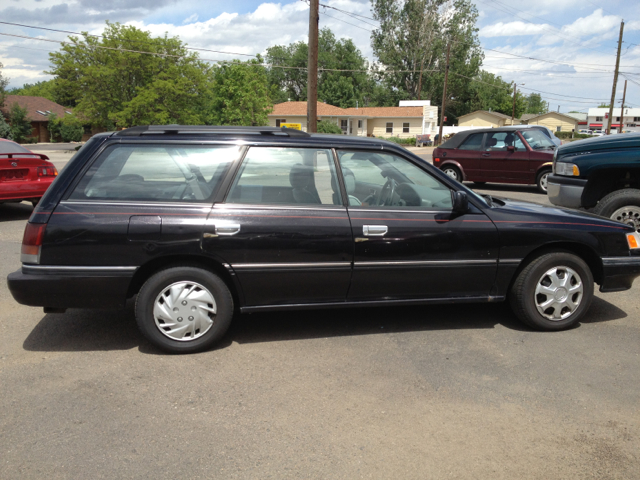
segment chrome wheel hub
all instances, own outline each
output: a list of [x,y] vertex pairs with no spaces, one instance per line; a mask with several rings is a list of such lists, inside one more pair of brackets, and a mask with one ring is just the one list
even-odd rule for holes
[[157,297],[154,304],[153,314],[156,325],[160,332],[169,338],[180,341],[191,341],[204,335],[214,324],[217,309],[214,297],[205,287],[195,282],[184,281],[175,283],[165,288]]
[[625,206],[617,210],[612,214],[610,218],[626,224],[634,228],[636,232],[640,232],[640,207],[631,205],[629,206]]
[[452,169],[446,169],[445,168],[444,173],[454,179],[458,180],[458,176],[456,171]]
[[540,185],[543,191],[544,190],[546,193],[548,184],[548,179],[549,173],[544,173],[546,174],[543,174],[540,180]]
[[569,317],[577,310],[583,297],[584,291],[583,283],[577,272],[570,268],[563,266],[558,266],[550,269],[542,275],[537,284],[534,296],[535,305],[539,313],[546,318],[555,321],[563,320]]

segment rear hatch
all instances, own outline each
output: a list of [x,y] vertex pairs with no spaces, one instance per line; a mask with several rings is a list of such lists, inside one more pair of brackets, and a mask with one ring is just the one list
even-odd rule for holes
[[42,177],[43,168],[54,168],[52,164],[48,161],[48,156],[41,154],[27,154],[23,153],[11,154],[0,153],[0,182],[16,182],[35,181],[39,178],[38,167],[42,167],[40,170]]

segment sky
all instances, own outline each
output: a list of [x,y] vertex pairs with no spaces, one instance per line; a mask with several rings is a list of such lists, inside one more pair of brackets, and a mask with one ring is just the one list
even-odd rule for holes
[[[509,81],[517,81],[519,90],[526,94],[536,92],[549,102],[550,109],[562,112],[582,111],[610,101],[620,22],[625,22],[616,106],[620,105],[624,81],[628,79],[626,106],[640,108],[640,11],[637,0],[544,0],[526,1],[500,0],[473,0],[479,12],[479,38],[485,54],[483,68]],[[267,47],[307,40],[309,7],[303,0],[268,4],[257,0],[237,0],[233,2],[190,0],[113,0],[106,2],[91,0],[0,0],[0,62],[4,64],[3,75],[10,78],[10,88],[53,78],[45,73],[50,68],[48,52],[55,51],[68,34],[30,27],[100,34],[107,20],[136,26],[157,35],[177,36],[190,47],[203,48],[229,53],[200,52],[201,58],[211,60],[247,59],[246,54],[264,53]],[[330,7],[372,18],[369,0],[321,0],[320,27],[329,27],[339,38],[351,38],[366,57],[373,60],[370,37],[377,24],[375,20],[350,16]]]

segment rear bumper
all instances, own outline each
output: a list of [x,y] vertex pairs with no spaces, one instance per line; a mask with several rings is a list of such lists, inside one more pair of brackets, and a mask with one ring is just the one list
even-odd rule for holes
[[12,182],[4,182],[0,183],[0,201],[4,201],[19,200],[31,198],[38,198],[42,197],[53,181],[55,179],[46,177],[45,179],[36,181]]
[[25,266],[21,270],[11,273],[7,278],[8,287],[12,295],[17,302],[23,305],[56,308],[120,308],[125,305],[128,289],[136,267],[130,267],[107,269],[96,267],[56,267]]
[[602,258],[603,264],[604,281],[600,287],[600,292],[611,292],[622,291],[630,289],[634,281],[640,274],[640,256],[632,257],[606,257]]
[[572,208],[579,208],[581,205],[581,200],[582,194],[587,183],[587,180],[561,176],[552,174],[548,178],[547,194],[550,202],[555,205]]

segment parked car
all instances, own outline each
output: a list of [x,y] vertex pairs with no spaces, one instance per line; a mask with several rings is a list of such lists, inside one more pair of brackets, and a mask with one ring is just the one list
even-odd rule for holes
[[549,178],[548,197],[552,204],[574,208],[591,209],[597,214],[625,223],[640,233],[640,133],[630,133],[624,135],[606,136],[581,140],[565,145],[558,149],[554,161],[554,173]]
[[17,203],[25,200],[29,201],[35,206],[58,174],[55,166],[49,161],[47,155],[37,154],[14,142],[4,139],[0,139],[0,203]]
[[593,133],[593,131],[588,129],[583,129],[579,130],[580,135],[581,134],[592,135]]
[[602,130],[595,130],[592,132],[592,136],[603,136],[604,134]]
[[137,295],[134,312],[140,330],[153,345],[170,352],[194,352],[210,347],[224,335],[236,310],[249,312],[320,308],[413,305],[420,304],[510,301],[516,316],[534,328],[557,331],[574,325],[587,313],[596,281],[603,292],[626,290],[640,273],[640,236],[627,226],[594,215],[523,202],[482,197],[403,148],[384,140],[338,135],[311,135],[295,130],[266,127],[207,127],[155,126],[95,135],[75,156],[47,192],[26,225],[21,254],[22,268],[8,276],[9,291],[20,304],[45,307],[45,312],[62,312],[67,308],[123,307],[127,299]]
[[487,183],[536,184],[540,192],[546,193],[548,176],[551,172],[555,144],[539,129],[522,129],[518,126],[512,127],[467,130],[460,133],[433,151],[433,164],[455,180],[462,181],[471,181],[481,184]]

